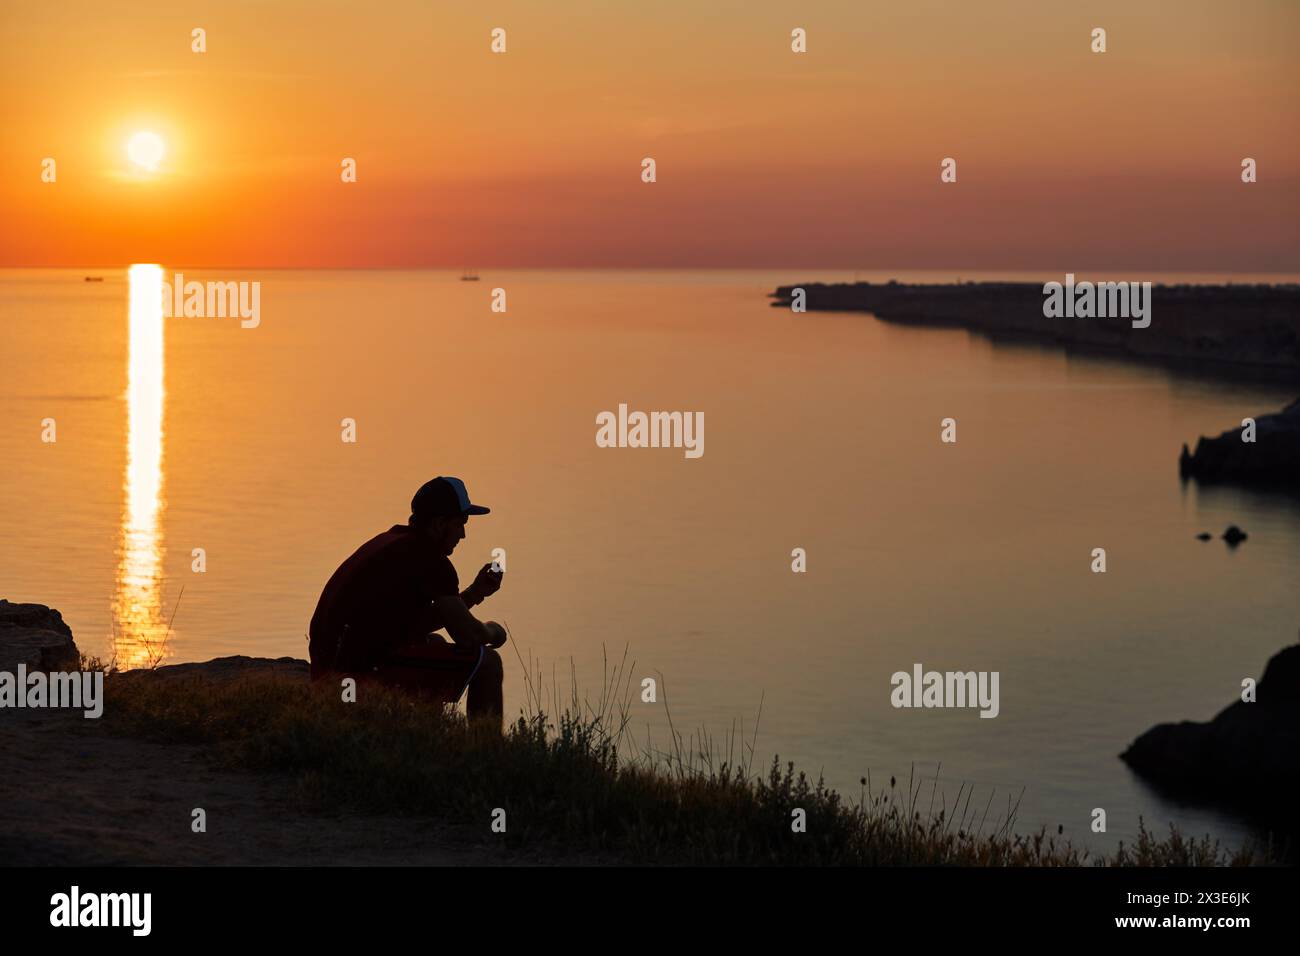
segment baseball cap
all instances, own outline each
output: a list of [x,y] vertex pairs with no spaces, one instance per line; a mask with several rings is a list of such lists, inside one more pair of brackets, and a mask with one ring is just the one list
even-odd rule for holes
[[463,481],[457,477],[440,476],[423,484],[416,492],[411,502],[411,513],[418,517],[444,517],[466,515],[485,515],[491,513],[489,508],[472,504]]

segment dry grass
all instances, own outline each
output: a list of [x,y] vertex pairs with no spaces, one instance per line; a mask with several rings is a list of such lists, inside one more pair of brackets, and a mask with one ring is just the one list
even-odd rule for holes
[[[526,702],[521,717],[501,735],[441,707],[389,691],[368,688],[357,703],[344,703],[336,686],[314,686],[300,679],[260,677],[219,684],[195,680],[109,675],[105,724],[118,732],[206,746],[220,766],[291,774],[305,808],[428,815],[449,821],[486,823],[495,807],[507,810],[508,844],[596,851],[634,863],[1029,866],[1201,866],[1265,862],[1252,847],[1230,852],[1209,840],[1188,840],[1175,831],[1160,841],[1143,828],[1137,844],[1100,860],[1043,830],[1025,837],[1014,833],[1017,801],[994,811],[992,794],[982,807],[965,784],[952,799],[911,779],[874,787],[867,777],[852,801],[776,759],[760,774],[753,765],[757,725],[749,742],[737,727],[721,742],[701,732],[685,739],[670,722],[671,743],[665,751],[634,742],[630,733],[631,673],[625,658],[606,673],[597,699],[560,699],[553,680],[549,694],[531,661],[525,664]],[[806,813],[805,833],[791,827],[796,808]]]

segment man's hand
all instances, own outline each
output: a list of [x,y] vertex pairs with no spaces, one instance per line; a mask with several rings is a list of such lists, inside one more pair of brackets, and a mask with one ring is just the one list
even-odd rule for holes
[[478,603],[497,592],[501,585],[503,574],[494,570],[490,562],[482,567],[470,587],[466,589],[466,593],[472,595],[474,604]]
[[463,647],[476,648],[481,646],[500,647],[507,641],[507,634],[502,626],[494,622],[480,622],[470,613],[463,596],[450,595],[434,599],[434,607],[441,615],[448,633],[453,642]]

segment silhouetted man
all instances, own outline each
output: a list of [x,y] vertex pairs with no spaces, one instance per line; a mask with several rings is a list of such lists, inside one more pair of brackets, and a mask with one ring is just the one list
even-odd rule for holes
[[[468,516],[489,514],[489,509],[471,503],[462,480],[442,476],[425,483],[413,497],[408,525],[396,525],[368,541],[342,563],[327,582],[310,624],[311,678],[351,676],[377,681],[449,701],[457,701],[468,685],[468,716],[493,718],[501,725],[503,666],[496,649],[506,642],[506,633],[498,623],[478,621],[468,610],[499,590],[502,574],[487,563],[462,593],[450,556],[464,536]],[[453,644],[431,632],[445,628]]]

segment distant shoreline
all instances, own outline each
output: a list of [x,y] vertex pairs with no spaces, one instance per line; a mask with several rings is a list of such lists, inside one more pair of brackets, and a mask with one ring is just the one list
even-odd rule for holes
[[796,288],[803,288],[807,311],[862,311],[899,324],[965,328],[998,339],[1021,339],[1114,354],[1133,359],[1220,369],[1266,369],[1284,381],[1300,381],[1300,285],[1157,285],[1152,288],[1152,320],[1149,328],[1133,328],[1127,318],[1048,318],[1043,315],[1044,294],[1042,284],[1025,282],[971,282],[945,285],[859,282],[779,286],[773,294],[773,307],[791,308]]

